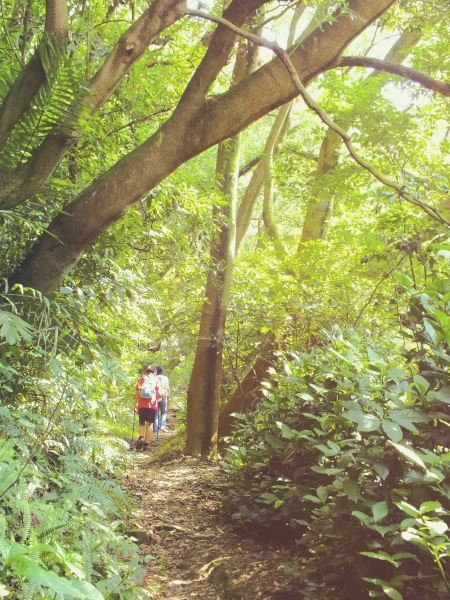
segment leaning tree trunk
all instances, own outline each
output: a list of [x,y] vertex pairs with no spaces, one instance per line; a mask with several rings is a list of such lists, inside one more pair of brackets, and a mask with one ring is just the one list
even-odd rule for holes
[[267,376],[267,371],[274,362],[275,358],[274,352],[277,348],[276,340],[272,338],[267,341],[261,354],[227,402],[222,406],[219,416],[219,430],[220,449],[226,448],[226,444],[223,438],[230,435],[235,421],[234,413],[246,413],[252,410],[262,382]]

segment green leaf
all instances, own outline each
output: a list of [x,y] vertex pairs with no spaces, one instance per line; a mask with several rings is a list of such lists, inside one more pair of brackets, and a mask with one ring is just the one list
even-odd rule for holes
[[435,393],[435,399],[441,402],[445,403],[450,404],[450,386],[447,386]]
[[403,600],[403,597],[399,591],[388,585],[382,585],[382,588],[385,594],[394,600]]
[[390,471],[388,466],[383,463],[374,463],[374,469],[381,479],[385,480]]
[[93,585],[83,581],[70,580],[59,576],[54,572],[45,570],[28,557],[24,556],[16,563],[16,572],[20,575],[37,581],[42,585],[47,587],[55,593],[68,595],[74,598],[86,598],[90,600],[104,600],[103,595]]
[[442,507],[441,503],[437,501],[429,501],[422,503],[419,510],[421,514],[434,511]]
[[360,554],[366,556],[380,560],[383,560],[389,562],[397,567],[401,564],[399,563],[393,559],[390,555],[383,551],[380,551],[376,553],[374,552],[360,552]]
[[317,495],[322,502],[324,502],[327,500],[328,496],[327,490],[322,486],[319,486],[317,489]]
[[346,495],[352,500],[356,503],[360,497],[360,489],[358,484],[356,480],[350,479],[346,479],[343,484],[343,490]]
[[314,502],[315,503],[321,503],[321,500],[317,497],[307,494],[308,495],[304,495],[302,499],[305,500],[309,500]]
[[411,461],[415,463],[424,468],[426,468],[424,463],[422,459],[412,448],[408,447],[392,442],[390,442],[398,452],[402,454]]
[[392,379],[394,381],[398,384],[401,380],[403,380],[408,377],[408,374],[404,371],[396,367],[394,367],[388,371],[388,378]]
[[399,442],[403,436],[402,430],[398,424],[384,418],[382,422],[382,427],[384,431],[389,438],[395,442]]
[[396,505],[409,515],[412,517],[419,518],[420,516],[420,512],[413,506],[403,501],[401,501],[396,503]]
[[22,339],[29,342],[32,338],[32,335],[34,328],[16,315],[5,311],[0,311],[0,339],[5,338],[6,342],[11,345],[15,345]]
[[428,389],[430,384],[429,383],[423,376],[419,375],[415,375],[413,379],[415,386],[421,394],[425,394],[425,393]]
[[379,418],[373,415],[369,414],[365,414],[358,422],[358,431],[369,432],[377,430],[382,422]]
[[369,523],[371,522],[371,518],[367,515],[366,514],[359,511],[352,511],[352,513],[350,513],[361,521],[365,523]]
[[279,499],[277,496],[271,493],[264,493],[260,495],[260,498],[264,498],[262,499],[269,501],[267,502],[273,503],[277,502]]
[[384,500],[373,505],[372,509],[374,522],[377,522],[384,518],[388,513],[389,512],[387,504]]

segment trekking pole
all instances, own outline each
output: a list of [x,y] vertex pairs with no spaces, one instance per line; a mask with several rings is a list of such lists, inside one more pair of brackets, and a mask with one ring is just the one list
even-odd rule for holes
[[132,435],[131,446],[133,445],[134,439],[134,431],[135,427],[136,413],[133,407],[133,414],[134,414],[132,430]]
[[157,442],[159,439],[159,433],[161,421],[161,403],[158,404],[157,417],[157,423],[156,436]]

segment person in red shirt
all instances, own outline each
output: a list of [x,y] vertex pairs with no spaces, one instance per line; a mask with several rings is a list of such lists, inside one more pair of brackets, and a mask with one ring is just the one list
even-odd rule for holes
[[140,377],[136,384],[135,405],[135,412],[137,412],[139,417],[139,438],[136,447],[137,450],[147,450],[152,436],[152,428],[158,408],[158,402],[159,398],[158,389],[158,382],[156,376],[156,367],[148,366],[145,371],[145,375]]

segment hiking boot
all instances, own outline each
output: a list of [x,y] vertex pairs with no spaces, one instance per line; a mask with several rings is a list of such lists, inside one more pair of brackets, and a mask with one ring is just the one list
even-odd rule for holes
[[142,449],[144,452],[149,450],[150,446],[150,444],[144,442],[143,445]]
[[142,450],[144,445],[144,441],[143,437],[140,437],[137,442],[135,448],[137,450]]

